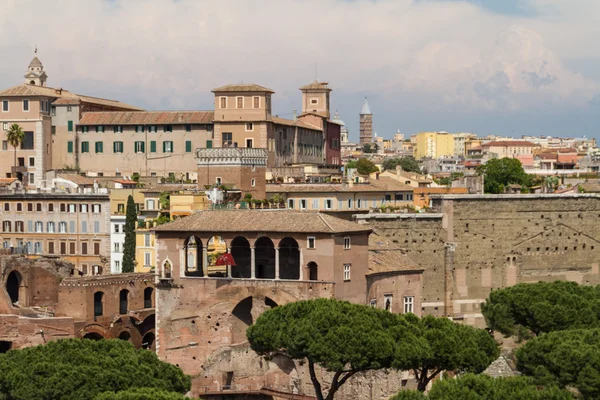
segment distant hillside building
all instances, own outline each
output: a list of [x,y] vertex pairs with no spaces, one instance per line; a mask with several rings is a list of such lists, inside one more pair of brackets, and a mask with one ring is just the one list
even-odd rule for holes
[[373,142],[373,116],[366,97],[359,117],[360,127],[360,144],[362,145]]

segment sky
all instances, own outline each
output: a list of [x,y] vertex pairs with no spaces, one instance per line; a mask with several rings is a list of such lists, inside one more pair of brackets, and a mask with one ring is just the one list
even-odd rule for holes
[[407,136],[422,131],[472,132],[481,135],[544,135],[570,137],[600,137],[600,0],[345,0],[58,0],[54,1],[2,0],[0,19],[0,87],[5,88],[21,83],[35,47],[48,75],[47,86],[64,88],[77,93],[114,99],[152,110],[205,110],[213,108],[212,88],[234,83],[255,83],[274,89],[273,113],[290,119],[301,106],[299,87],[316,80],[330,82],[332,114],[337,110],[349,129],[351,140],[358,140],[359,113],[366,96],[373,114],[373,126],[378,135],[389,139],[398,131]]

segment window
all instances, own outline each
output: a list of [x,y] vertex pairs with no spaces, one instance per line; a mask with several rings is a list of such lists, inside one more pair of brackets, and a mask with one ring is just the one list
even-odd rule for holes
[[114,141],[113,144],[113,153],[123,153],[123,142],[121,141]]
[[391,201],[391,194],[386,194],[385,197],[385,202]]
[[97,125],[95,128],[96,132],[104,132],[104,130],[105,130],[103,125]]
[[103,153],[103,142],[99,141],[101,142],[95,142],[95,152],[98,153]]
[[144,126],[142,125],[137,125],[135,128],[135,132],[138,133],[143,133],[144,131]]
[[42,247],[42,243],[40,242],[35,242],[34,245],[34,253],[37,254],[41,254],[43,251]]
[[7,122],[3,122],[3,130],[6,131],[9,129],[9,123]]
[[81,245],[81,254],[83,255],[87,255],[88,253],[88,243],[86,242],[82,242]]
[[100,253],[100,243],[98,242],[94,242],[94,255],[99,255]]
[[17,212],[22,212],[22,208],[23,204],[21,203],[17,203]]
[[38,221],[36,222],[35,223],[35,232],[38,233],[43,233],[43,222]]
[[29,100],[25,99],[23,101],[23,110],[24,112],[28,112],[29,110]]
[[51,114],[52,116],[56,116],[56,108],[55,106],[51,106]]
[[115,252],[119,253],[120,251],[120,243],[114,243],[114,252]]
[[67,112],[72,112],[72,106],[67,106],[66,109]]
[[253,99],[253,108],[260,108],[260,97],[256,96],[254,96]]
[[156,153],[156,141],[151,141],[150,144],[150,152],[152,153]]
[[311,99],[311,104],[313,105],[317,105],[318,103],[318,99],[314,98]]
[[294,199],[288,199],[287,204],[288,202],[288,207],[289,209],[293,209],[295,208]]
[[145,153],[145,143],[142,141],[136,141],[134,144],[134,149],[135,153]]
[[121,270],[120,261],[115,261],[114,266],[115,264],[115,269],[117,272],[121,272]]
[[47,232],[50,233],[55,233],[55,223],[53,222],[48,222],[47,225]]
[[146,247],[150,247],[151,245],[151,235],[147,233],[145,234],[144,235],[144,246]]
[[89,127],[87,126],[81,126],[81,132],[84,133],[88,133],[89,131]]
[[148,199],[146,202],[146,208],[149,210],[154,210],[155,208],[155,203],[154,199]]
[[50,241],[49,243],[48,241],[48,253],[50,254],[54,254],[54,242]]
[[68,122],[68,131],[71,132],[73,131],[73,122],[74,121],[70,120]]
[[35,165],[35,158],[33,157],[29,157],[29,165],[30,167],[34,167]]
[[2,143],[2,150],[8,150],[8,142],[7,140],[3,140]]
[[164,125],[163,127],[163,131],[166,132],[172,132],[173,128],[172,129],[172,125]]
[[226,132],[222,133],[222,147],[232,147],[233,144],[232,139],[232,133],[230,132]]
[[186,124],[185,127],[186,132],[191,132],[192,130],[192,125],[190,124]]
[[87,221],[82,221],[81,229],[81,233],[86,234],[87,234]]
[[28,223],[27,232],[32,232],[34,231],[33,226],[33,221],[27,221]]
[[371,299],[370,302],[370,307],[375,308],[377,307],[377,303],[376,299]]
[[352,207],[352,199],[348,199],[347,203],[348,205],[348,209],[351,209]]
[[94,226],[93,224],[94,229],[94,233],[100,233],[100,222],[98,221],[94,221]]
[[89,153],[89,142],[87,141],[82,141],[81,144],[81,152],[84,153]]
[[155,125],[152,125],[148,126],[148,132],[155,132],[153,133],[157,132],[157,126]]
[[220,108],[227,108],[227,98],[225,97],[220,97]]
[[253,139],[246,139],[246,148],[253,148]]
[[256,183],[255,178],[252,178],[251,181],[251,187],[255,187]]
[[398,201],[403,201],[404,199],[404,197],[402,193],[396,193],[395,196],[395,200]]
[[3,100],[2,103],[2,111],[4,112],[8,112],[9,110],[9,101],[7,100]]
[[119,300],[119,313],[122,314],[127,314],[128,310],[128,297],[129,291],[125,289],[124,289],[120,291]]
[[114,233],[119,233],[120,231],[120,224],[114,224]]
[[344,264],[344,281],[350,281],[351,277],[351,264]]
[[[123,130],[122,126],[119,126],[117,125],[113,127],[113,132],[116,133],[122,133],[123,131]],[[104,131],[103,129],[102,132]]]
[[362,208],[362,199],[358,199],[357,202],[357,207],[358,209]]
[[10,203],[4,203],[4,211],[10,211]]
[[11,232],[11,221],[3,221],[3,232]]
[[173,142],[171,141],[163,141],[163,153],[172,153],[173,151]]
[[307,207],[307,200],[305,199],[300,199],[299,204],[299,206],[301,210],[305,210]]
[[73,153],[73,141],[68,141],[67,144],[67,152],[69,153]]
[[144,308],[151,308],[153,307],[153,303],[152,299],[153,295],[153,288],[149,287],[148,287],[144,289]]
[[192,142],[190,141],[186,141],[185,144],[185,151],[188,153],[192,152]]
[[92,207],[92,212],[95,213],[100,213],[101,211],[101,205],[99,204],[93,204]]
[[75,221],[69,221],[69,229],[70,233],[75,233],[76,231],[76,226]]
[[404,313],[414,313],[414,296],[404,296]]
[[21,149],[34,149],[34,133],[29,131],[25,131],[27,132],[24,132],[24,137],[22,142],[21,143]]
[[244,101],[243,97],[237,97],[236,100],[236,104],[237,108],[243,108],[243,105]]
[[65,203],[61,203],[60,206],[60,212],[66,212],[66,205]]
[[76,204],[70,203],[72,204],[68,204],[68,212],[71,213],[75,213],[76,211]]
[[94,294],[94,317],[102,316],[103,314],[103,293],[101,292],[97,292],[95,293]]
[[125,211],[125,204],[121,203],[117,204],[117,211],[119,214],[123,214]]
[[89,208],[88,204],[80,204],[80,212],[83,213],[88,213],[88,208]]
[[342,247],[346,250],[351,248],[351,237],[344,237],[344,247]]
[[50,203],[49,205],[48,203],[48,212],[54,212],[54,204]]
[[32,212],[33,210],[33,203],[27,203],[27,210],[28,212]]
[[312,209],[319,209],[319,199],[313,199],[312,204]]
[[384,295],[384,307],[386,311],[392,312],[392,309],[393,295],[389,294],[385,294],[387,295]]
[[314,237],[307,237],[307,248],[310,249],[315,249],[316,247],[316,238]]
[[325,199],[325,209],[328,210],[332,209],[332,199]]
[[66,222],[59,222],[59,233],[66,233],[67,231],[67,226]]
[[254,129],[253,123],[251,122],[247,122],[245,125],[245,130],[248,131],[253,131]]
[[145,252],[144,255],[144,266],[148,267],[151,266],[151,253],[149,252]]
[[212,148],[213,146],[213,141],[211,140],[207,140],[206,143],[206,148]]
[[76,254],[76,243],[74,242],[69,242],[69,254]]

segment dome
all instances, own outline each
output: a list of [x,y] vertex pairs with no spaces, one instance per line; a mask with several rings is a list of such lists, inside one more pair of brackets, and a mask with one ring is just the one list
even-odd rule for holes
[[332,122],[334,122],[343,126],[345,126],[345,124],[343,120],[341,120],[338,114],[337,109],[335,114],[333,120],[332,118]]

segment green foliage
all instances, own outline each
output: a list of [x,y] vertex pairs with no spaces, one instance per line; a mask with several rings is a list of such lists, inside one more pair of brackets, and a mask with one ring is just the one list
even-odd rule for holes
[[[499,346],[487,331],[469,326],[455,323],[447,318],[439,318],[431,316],[426,316],[420,319],[415,317],[410,319],[411,325],[409,334],[416,335],[419,339],[419,349],[408,350],[404,347],[404,343],[397,348],[392,366],[401,370],[413,370],[418,383],[418,389],[423,391],[431,380],[443,371],[468,372],[479,373],[484,371],[499,355]],[[399,337],[402,343],[407,332]]]
[[[256,323],[248,328],[247,335],[251,348],[258,353],[268,357],[281,352],[296,360],[307,360],[312,382],[319,400],[332,399],[334,394],[345,381],[358,372],[389,367],[392,361],[395,345],[394,329],[404,321],[398,316],[383,310],[336,300],[324,299],[317,299],[291,303],[268,310],[257,319]],[[323,391],[315,373],[315,364],[317,364],[334,373],[328,395],[324,396]]]
[[252,199],[252,194],[250,193],[246,193],[244,197],[243,201],[248,202],[250,202]]
[[153,389],[151,388],[136,388],[115,393],[113,392],[106,392],[99,395],[93,400],[165,400],[185,400],[189,398],[179,393]]
[[398,158],[388,158],[383,161],[382,166],[383,170],[395,170],[397,165],[400,165],[403,171],[420,173],[421,171],[418,161],[412,157],[400,157]]
[[186,393],[190,387],[190,378],[174,365],[160,361],[155,354],[147,350],[136,350],[128,341],[116,340],[104,340],[96,341],[76,339],[68,339],[19,350],[12,350],[5,354],[0,355],[0,398],[8,400],[29,400],[33,399],[54,400],[92,400],[103,392],[114,392],[143,387],[170,392]]
[[356,169],[357,167],[357,160],[349,160],[345,166],[345,170],[352,169]]
[[130,194],[127,201],[126,210],[125,237],[123,251],[122,272],[134,272],[135,264],[136,236],[135,230],[137,218],[136,207],[132,196]]
[[362,158],[357,161],[357,172],[362,175],[368,175],[371,173],[379,171],[378,167],[370,160],[365,158]]
[[159,203],[162,210],[169,210],[170,208],[170,193],[165,191],[163,191],[159,196]]
[[368,143],[363,146],[363,153],[367,154],[370,153],[375,153],[377,152],[379,147],[377,143],[371,144]]
[[496,194],[503,193],[507,185],[512,184],[518,184],[524,186],[530,186],[530,178],[524,171],[520,161],[516,158],[505,158],[499,159],[490,159],[487,163],[477,167],[477,173],[480,175],[484,175],[484,187],[485,193],[491,193]]
[[[7,137],[7,141],[14,149],[14,166],[16,170],[17,164],[17,159],[16,155],[17,147],[24,141],[25,135],[21,127],[17,123],[13,123],[9,128],[9,129],[6,133]],[[17,177],[14,174],[13,177]]]
[[132,181],[133,181],[137,183],[139,183],[140,179],[140,174],[136,172],[137,173],[133,173],[131,177]]
[[508,336],[519,333],[520,327],[524,327],[536,334],[566,329],[600,327],[600,287],[581,286],[573,282],[558,281],[551,283],[542,282],[530,284],[524,283],[507,288],[491,292],[486,302],[482,304],[482,312],[490,329],[496,330]]
[[417,391],[401,391],[389,400],[513,400],[574,400],[573,394],[554,386],[546,387],[537,387],[530,378],[524,377],[495,378],[485,375],[468,374],[455,379],[445,379],[436,381],[427,396],[418,397]]
[[600,329],[577,329],[552,332],[540,336],[528,342],[524,346],[517,350],[517,367],[521,372],[534,377],[536,383],[544,385],[557,384],[562,387],[570,386],[577,388],[585,399],[600,399]]

